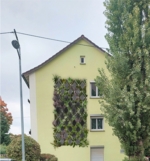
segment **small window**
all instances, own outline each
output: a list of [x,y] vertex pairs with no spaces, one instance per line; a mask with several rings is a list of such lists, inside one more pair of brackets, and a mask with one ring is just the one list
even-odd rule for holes
[[103,121],[104,121],[103,117],[96,117],[92,116],[91,119],[91,130],[95,131],[102,130],[104,129],[103,125]]
[[91,92],[91,97],[100,97],[101,95],[99,90],[95,83],[96,82],[92,82],[90,83],[91,85],[91,90],[90,88]]
[[80,56],[80,64],[85,64],[85,56]]

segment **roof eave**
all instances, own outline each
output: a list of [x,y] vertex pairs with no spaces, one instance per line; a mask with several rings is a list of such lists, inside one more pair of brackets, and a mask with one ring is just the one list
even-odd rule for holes
[[54,55],[47,60],[41,64],[37,66],[36,67],[29,70],[23,73],[22,76],[24,80],[28,87],[29,89],[29,75],[39,69],[44,66],[48,63],[54,59],[66,50],[75,44],[76,42],[81,40],[82,39],[83,39],[89,42],[98,49],[104,53],[108,54],[110,57],[111,55],[98,46],[90,40],[83,35],[81,35],[81,36],[65,47]]
[[[25,82],[28,87],[29,88],[30,88],[29,83],[27,80],[27,77],[26,79],[24,72],[22,75],[22,79],[23,78]],[[27,76],[29,80],[29,75],[27,75]]]

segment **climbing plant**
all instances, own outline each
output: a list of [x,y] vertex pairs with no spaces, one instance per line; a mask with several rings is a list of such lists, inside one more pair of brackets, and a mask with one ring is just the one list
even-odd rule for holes
[[62,79],[58,76],[54,76],[54,93],[53,97],[54,105],[54,118],[55,118],[53,122],[54,127],[54,131],[53,135],[54,137],[54,141],[53,146],[58,147],[64,145],[76,146],[76,145],[84,147],[88,145],[87,136],[88,133],[86,120],[87,118],[87,105],[86,84],[86,80],[72,79],[70,78],[66,79]]

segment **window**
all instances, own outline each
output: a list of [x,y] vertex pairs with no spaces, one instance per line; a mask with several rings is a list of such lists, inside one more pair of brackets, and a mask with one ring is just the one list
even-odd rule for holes
[[91,161],[104,161],[104,147],[91,147]]
[[91,82],[90,85],[91,83],[91,97],[100,97],[100,95],[101,95],[99,90],[98,87],[97,88],[95,82]]
[[85,56],[80,56],[80,64],[85,64]]
[[104,120],[102,116],[91,116],[91,131],[99,131],[104,130],[104,122],[103,124]]

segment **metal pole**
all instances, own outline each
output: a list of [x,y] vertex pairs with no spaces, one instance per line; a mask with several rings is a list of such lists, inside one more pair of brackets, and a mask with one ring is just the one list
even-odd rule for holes
[[[21,116],[21,127],[22,141],[22,161],[25,161],[25,150],[24,135],[24,123],[23,108],[23,101],[22,86],[22,76],[21,61],[21,48],[19,44],[19,50],[17,48],[17,51],[19,59],[19,72],[20,86],[20,102]],[[18,42],[19,43],[19,42],[15,29],[14,30],[14,31],[16,38]]]

